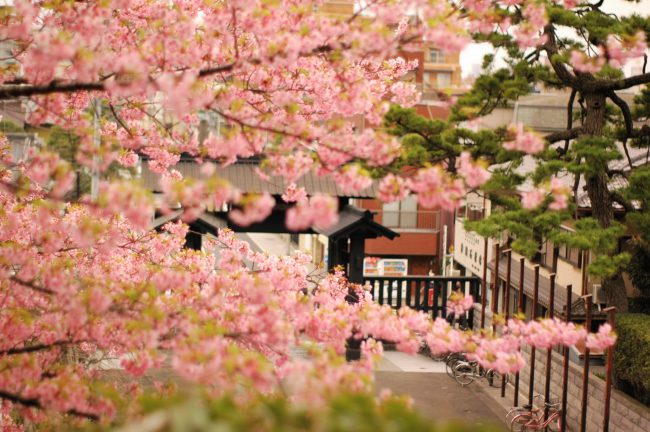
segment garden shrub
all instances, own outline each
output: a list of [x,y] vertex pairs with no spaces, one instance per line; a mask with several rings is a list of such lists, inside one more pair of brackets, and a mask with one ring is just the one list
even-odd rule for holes
[[614,353],[614,371],[618,386],[625,391],[627,386],[635,398],[645,404],[650,406],[650,315],[630,313],[618,315],[616,323],[618,338]]

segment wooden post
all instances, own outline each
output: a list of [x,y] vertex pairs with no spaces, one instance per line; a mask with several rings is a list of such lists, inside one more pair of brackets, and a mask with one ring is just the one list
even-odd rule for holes
[[[565,432],[566,430],[567,405],[568,381],[569,361],[570,347],[564,347],[563,371],[562,384],[561,419],[561,427],[560,432]],[[572,285],[569,285],[565,288],[567,289],[566,298],[566,303],[565,320],[568,324],[571,320],[572,288]]]
[[495,270],[493,280],[492,305],[492,314],[493,312],[492,321],[492,326],[493,334],[496,330],[496,322],[495,318],[498,312],[498,300],[499,278],[500,245],[497,241],[495,248]]
[[[517,311],[518,315],[523,313],[523,306],[524,284],[525,260],[523,256],[520,260],[520,274],[518,300]],[[515,375],[514,396],[514,407],[518,406],[519,390],[519,385],[520,375],[518,371]]]
[[[546,403],[549,403],[550,393],[551,373],[552,351],[552,347],[547,349],[546,363],[545,388],[544,398]],[[549,318],[552,319],[554,318],[554,308],[555,286],[556,275],[554,273],[550,275],[549,307]],[[548,417],[548,407],[545,406],[544,415],[545,421]]]
[[481,321],[480,326],[482,330],[485,326],[486,299],[487,293],[487,283],[486,279],[487,275],[488,249],[488,240],[487,236],[484,240],[483,265],[483,269],[481,291]]
[[[511,272],[511,260],[512,250],[508,248],[505,252],[507,257],[506,278],[506,286],[504,292],[503,312],[506,322],[509,318],[509,300],[510,294]],[[501,397],[505,397],[506,385],[506,375],[503,375],[501,385]]]
[[[534,388],[535,366],[535,360],[536,350],[534,346],[531,346],[530,372],[529,389],[529,404],[533,405],[534,399]],[[538,264],[534,266],[534,287],[532,313],[532,320],[535,320],[537,316],[537,312],[539,291],[539,270],[540,266]]]
[[[349,267],[348,280],[353,283],[363,284],[363,263],[365,252],[365,237],[364,232],[361,231],[352,233],[350,240],[349,263],[348,262]],[[393,287],[389,287],[389,294],[392,288]]]
[[[581,412],[580,432],[586,432],[586,426],[588,402],[589,368],[590,370],[590,350],[585,345],[585,351],[583,373],[582,399]],[[586,314],[585,329],[589,332],[591,327],[592,301],[592,294],[583,296],[585,303]]]
[[[610,406],[611,398],[612,382],[613,356],[614,346],[607,349],[606,377],[604,409],[603,426],[603,432],[609,432]],[[615,307],[610,307],[605,309],[608,315],[608,321],[613,330],[615,329],[616,309]]]
[[587,265],[590,259],[589,255],[590,255],[588,250],[584,250],[582,252],[582,256],[581,283],[581,295],[583,296],[587,295],[588,276],[587,269]]

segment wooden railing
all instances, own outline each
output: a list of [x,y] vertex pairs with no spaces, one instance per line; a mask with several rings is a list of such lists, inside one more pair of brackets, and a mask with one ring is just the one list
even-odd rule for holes
[[[372,276],[364,278],[364,283],[370,284],[371,294],[376,302],[390,306],[395,309],[407,306],[426,313],[433,318],[439,317],[446,318],[447,314],[446,302],[454,286],[459,283],[463,294],[473,296],[475,303],[480,303],[481,281],[478,277],[415,276],[392,277],[384,276]],[[467,312],[466,320],[469,324],[473,323],[473,308]]]

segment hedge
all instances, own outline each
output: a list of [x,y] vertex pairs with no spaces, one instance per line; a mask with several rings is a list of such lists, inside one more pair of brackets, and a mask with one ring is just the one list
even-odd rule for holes
[[631,313],[626,314],[619,314],[616,322],[618,339],[614,352],[614,372],[618,387],[629,392],[638,400],[650,406],[650,315]]

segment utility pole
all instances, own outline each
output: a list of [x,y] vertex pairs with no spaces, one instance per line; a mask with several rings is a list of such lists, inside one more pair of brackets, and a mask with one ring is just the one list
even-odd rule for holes
[[446,255],[447,243],[447,225],[443,225],[443,237],[442,254],[441,253],[442,260],[441,276],[446,276],[446,259],[447,253]]

